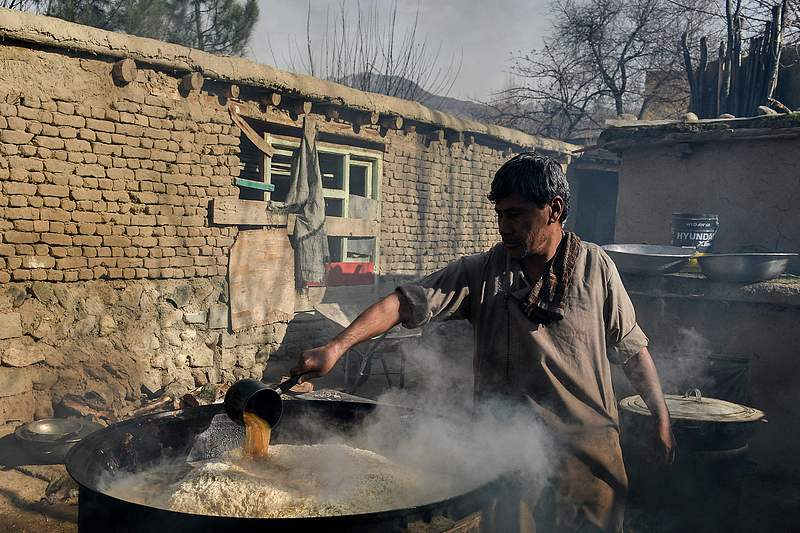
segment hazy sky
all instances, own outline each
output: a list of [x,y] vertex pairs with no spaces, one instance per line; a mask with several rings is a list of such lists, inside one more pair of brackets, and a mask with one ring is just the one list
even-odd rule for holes
[[[459,76],[449,95],[460,98],[484,99],[490,92],[501,89],[506,79],[509,54],[512,50],[527,49],[539,45],[548,25],[546,18],[547,0],[421,0],[419,32],[427,36],[430,44],[442,47],[441,57],[445,60],[462,51],[464,59]],[[305,44],[306,17],[309,4],[308,0],[259,0],[261,13],[251,43],[251,54],[257,61],[285,68],[290,48],[289,39]],[[342,0],[311,0],[312,33],[321,31],[328,8],[337,13]],[[412,19],[418,4],[417,0],[398,0],[398,27]],[[392,0],[361,0],[362,9],[375,3],[390,12]],[[344,0],[351,12],[355,9],[356,0]],[[267,43],[267,35],[275,55],[274,59]]]

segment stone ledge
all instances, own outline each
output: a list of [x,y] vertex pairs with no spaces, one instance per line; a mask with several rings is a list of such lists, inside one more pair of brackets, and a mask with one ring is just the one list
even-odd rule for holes
[[634,121],[623,123],[612,123],[600,135],[597,146],[609,151],[618,153],[637,146],[710,142],[726,142],[748,140],[786,138],[795,138],[800,136],[800,113],[794,113],[727,119],[711,119],[694,122],[662,120],[650,121]]
[[786,276],[773,280],[748,284],[718,282],[709,280],[698,274],[678,274],[651,277],[623,274],[622,277],[628,292],[632,295],[649,298],[677,298],[724,301],[757,304],[763,304],[787,307],[800,307],[800,276]]

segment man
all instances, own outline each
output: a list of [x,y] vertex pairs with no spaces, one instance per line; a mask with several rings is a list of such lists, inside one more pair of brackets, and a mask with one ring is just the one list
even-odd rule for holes
[[525,407],[552,432],[560,448],[555,474],[547,489],[537,492],[520,488],[521,506],[498,512],[498,530],[524,529],[540,531],[621,531],[627,480],[620,449],[617,404],[613,392],[610,363],[620,364],[655,416],[652,449],[659,460],[668,463],[674,459],[675,447],[667,411],[656,370],[647,348],[648,339],[637,324],[634,309],[611,259],[596,245],[582,242],[575,234],[563,230],[569,203],[569,186],[560,166],[555,160],[525,152],[506,162],[496,173],[488,197],[494,203],[502,242],[487,252],[462,258],[414,284],[406,285],[367,309],[346,329],[326,345],[304,352],[293,372],[313,377],[326,374],[350,347],[374,337],[402,322],[406,327],[419,327],[433,319],[468,319],[474,327],[476,347],[474,357],[476,401],[498,396]]

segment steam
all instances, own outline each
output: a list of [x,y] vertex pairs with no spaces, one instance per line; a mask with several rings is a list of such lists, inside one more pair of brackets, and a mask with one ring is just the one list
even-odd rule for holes
[[[375,452],[389,460],[376,459],[384,472],[392,477],[398,487],[415,487],[394,499],[394,508],[414,506],[461,495],[510,473],[523,480],[531,491],[543,487],[554,463],[553,446],[545,429],[533,418],[530,408],[514,405],[508,401],[496,400],[476,406],[472,402],[472,356],[469,331],[454,332],[451,327],[449,336],[436,336],[407,353],[409,370],[418,374],[411,387],[403,390],[393,389],[378,397],[378,405],[358,428],[350,428],[319,413],[285,420],[275,429],[276,442],[297,442],[322,445],[310,450],[296,466],[289,469],[291,479],[310,480],[317,496],[332,499],[364,485],[370,468],[361,460],[346,460],[353,447]],[[143,472],[111,474],[102,480],[101,488],[119,497],[165,508],[170,495],[205,468],[241,468],[234,455],[243,432],[237,427],[234,435],[229,421],[219,414],[208,429],[195,437],[192,452],[186,460],[199,462],[190,467],[178,458],[164,461]],[[244,476],[249,480],[264,473],[248,471]],[[141,486],[159,487],[145,496]],[[266,471],[274,466],[267,461],[263,466]]]
[[423,470],[440,472],[449,485],[446,490],[451,494],[458,494],[509,473],[524,477],[528,483],[543,484],[551,469],[554,448],[546,430],[532,415],[530,408],[499,399],[473,405],[472,331],[466,323],[448,323],[438,334],[426,336],[426,342],[406,351],[409,371],[418,373],[410,389],[389,389],[378,398],[378,404],[412,407],[417,411],[412,424],[399,426],[393,413],[378,408],[356,439],[356,443],[381,452],[401,464],[413,465]]
[[712,390],[716,382],[709,370],[709,358],[713,355],[711,343],[694,328],[690,327],[678,327],[673,344],[667,348],[663,355],[664,364],[659,365],[659,373],[665,393],[682,394],[693,387],[702,390]]

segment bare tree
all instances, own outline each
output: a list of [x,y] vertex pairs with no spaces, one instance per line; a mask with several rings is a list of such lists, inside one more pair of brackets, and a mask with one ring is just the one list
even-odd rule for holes
[[493,119],[502,124],[538,134],[558,138],[569,138],[583,130],[599,126],[596,106],[605,92],[598,73],[585,67],[581,59],[570,53],[570,49],[556,38],[547,40],[541,50],[514,56],[514,75],[505,89],[499,93],[500,97],[489,103],[495,113]]
[[433,95],[445,96],[451,89],[460,71],[462,57],[454,55],[445,61],[442,57],[442,44],[435,45],[419,33],[420,8],[418,4],[413,20],[406,27],[398,18],[398,3],[394,0],[390,9],[379,9],[378,3],[372,3],[366,8],[358,1],[354,13],[342,1],[336,10],[327,9],[323,30],[319,33],[314,31],[310,2],[307,16],[305,37],[301,43],[295,38],[290,41],[289,57],[277,62],[286,64],[291,70],[338,82],[359,89],[422,102]]
[[[657,90],[660,86],[674,84],[673,77],[657,74],[681,69],[681,58],[678,42],[681,31],[695,32],[700,18],[695,12],[688,16],[669,0],[556,0],[551,4],[554,15],[551,34],[542,48],[512,56],[511,72],[517,76],[518,86],[501,91],[494,96],[493,106],[498,109],[514,101],[525,118],[509,116],[508,111],[498,111],[497,121],[514,126],[514,121],[527,121],[530,125],[526,129],[565,138],[587,129],[597,129],[607,117],[629,113],[641,117],[656,103],[664,104],[671,93]],[[699,9],[704,0],[684,0]]]

